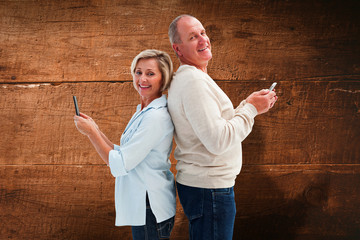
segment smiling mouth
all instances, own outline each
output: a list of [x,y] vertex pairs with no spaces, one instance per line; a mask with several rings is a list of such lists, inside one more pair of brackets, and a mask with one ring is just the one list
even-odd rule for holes
[[202,49],[197,50],[200,52],[201,52],[206,50],[207,48],[208,50],[208,46],[207,46]]
[[140,88],[145,89],[143,88],[147,89],[145,88],[150,88],[150,86],[145,86],[139,85]]

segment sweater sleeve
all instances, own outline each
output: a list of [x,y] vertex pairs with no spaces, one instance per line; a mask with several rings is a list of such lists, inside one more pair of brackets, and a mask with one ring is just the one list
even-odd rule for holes
[[235,116],[231,119],[224,119],[222,116],[222,108],[219,96],[213,88],[203,79],[195,79],[192,81],[187,81],[184,86],[185,88],[181,96],[184,112],[197,137],[209,152],[215,155],[221,155],[236,144],[240,144],[248,135],[251,131],[254,123],[254,117],[256,116],[257,112],[255,107],[249,103],[243,102],[235,109]]

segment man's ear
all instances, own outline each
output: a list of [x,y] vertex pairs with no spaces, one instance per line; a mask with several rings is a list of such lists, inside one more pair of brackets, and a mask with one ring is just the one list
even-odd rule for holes
[[174,43],[172,46],[173,49],[177,55],[178,56],[182,56],[180,49],[178,45]]

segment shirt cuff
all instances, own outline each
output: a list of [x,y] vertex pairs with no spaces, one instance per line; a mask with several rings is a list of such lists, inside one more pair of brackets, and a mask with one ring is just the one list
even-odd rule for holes
[[[114,177],[116,177],[126,175],[129,173],[126,171],[121,151],[117,150],[112,150],[109,153],[109,165],[111,173]],[[115,149],[117,148],[116,145],[114,145],[114,148]]]
[[257,116],[258,112],[256,108],[253,104],[246,102],[246,100],[243,100],[236,109],[236,112],[239,112],[241,108],[241,111],[245,111],[244,110],[250,114],[250,117],[255,118]]
[[249,103],[246,102],[245,107],[247,107],[248,105],[249,111],[250,112],[251,112],[253,118],[255,118],[257,116],[258,112],[256,108],[253,104]]

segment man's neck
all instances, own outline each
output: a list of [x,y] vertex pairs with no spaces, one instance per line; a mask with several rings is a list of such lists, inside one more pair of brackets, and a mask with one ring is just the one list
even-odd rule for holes
[[181,61],[180,60],[180,65],[188,65],[193,66],[202,71],[205,73],[207,73],[207,66],[200,66],[193,64]]

